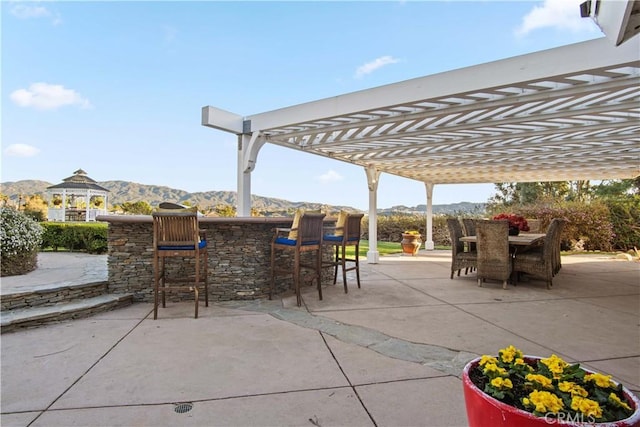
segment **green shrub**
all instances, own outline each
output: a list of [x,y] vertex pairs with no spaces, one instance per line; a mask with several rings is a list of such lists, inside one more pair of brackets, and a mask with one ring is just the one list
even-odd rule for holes
[[37,255],[42,239],[43,230],[39,223],[13,208],[3,207],[0,210],[1,221],[0,228],[1,272],[2,276],[22,274],[32,271],[37,267]]
[[540,220],[540,229],[545,231],[553,218],[560,218],[566,220],[561,237],[561,246],[563,250],[592,250],[611,251],[613,247],[612,243],[615,235],[610,217],[610,211],[606,204],[601,201],[593,201],[588,203],[582,202],[563,202],[553,206],[541,204],[521,206],[512,208],[513,212],[529,218],[536,218]]
[[45,230],[42,243],[42,248],[51,248],[55,251],[61,248],[64,248],[73,251],[85,251],[91,253],[105,253],[107,250],[107,233],[108,227],[106,223],[93,222],[87,223],[64,223],[44,222],[43,226]]
[[612,243],[614,249],[626,251],[634,248],[640,248],[640,196],[636,195],[632,197],[618,200],[610,199],[603,200],[608,207],[610,214],[610,218],[615,236]]

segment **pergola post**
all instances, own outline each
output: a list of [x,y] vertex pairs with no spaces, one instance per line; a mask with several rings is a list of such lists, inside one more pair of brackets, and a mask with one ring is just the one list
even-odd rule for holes
[[430,182],[425,182],[425,186],[427,199],[426,216],[426,231],[425,250],[434,250],[433,231],[433,214],[432,210],[433,198],[433,193],[434,183]]
[[240,134],[238,137],[238,156],[237,179],[237,216],[250,216],[251,206],[251,170],[245,170],[245,157],[250,141],[250,135]]
[[379,253],[377,249],[377,191],[380,173],[374,166],[368,165],[365,169],[369,192],[369,215],[368,219],[369,249],[367,253],[367,263],[371,264],[375,264],[379,262]]

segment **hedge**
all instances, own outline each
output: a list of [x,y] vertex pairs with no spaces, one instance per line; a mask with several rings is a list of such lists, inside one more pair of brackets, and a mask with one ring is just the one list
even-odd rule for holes
[[106,253],[108,248],[107,243],[107,236],[108,224],[99,222],[81,223],[71,223],[43,222],[42,225],[44,229],[43,239],[41,249],[51,248],[55,251],[62,248],[72,251],[83,251],[96,254]]
[[[625,251],[635,248],[640,248],[640,195],[619,200],[609,199],[593,201],[589,203],[575,202],[564,202],[551,206],[543,204],[526,205],[507,208],[496,207],[497,211],[487,213],[485,218],[490,218],[497,213],[514,213],[529,218],[539,219],[541,230],[545,230],[553,218],[562,218],[566,221],[561,238],[561,246],[563,250],[574,250],[607,251],[618,250]],[[378,217],[378,241],[400,242],[404,230],[418,230],[425,237],[426,215],[398,215],[382,216]],[[456,215],[444,216],[438,215],[433,217],[433,241],[436,246],[449,246],[451,243],[446,224],[446,217],[467,217],[481,218],[477,215],[460,213]],[[362,225],[363,238],[368,240],[368,222],[366,217]]]

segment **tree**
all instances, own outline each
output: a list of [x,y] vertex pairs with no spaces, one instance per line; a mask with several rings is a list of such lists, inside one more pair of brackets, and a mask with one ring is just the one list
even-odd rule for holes
[[555,182],[534,182],[512,183],[498,183],[494,184],[498,192],[489,199],[489,205],[496,205],[509,206],[531,204],[538,202],[547,202],[565,200],[586,201],[589,197],[589,181],[557,181]]
[[24,198],[24,202],[21,208],[24,213],[28,216],[38,221],[44,221],[47,217],[47,212],[48,208],[47,203],[42,197],[41,195],[37,194],[32,196],[27,196]]
[[227,204],[223,204],[215,206],[215,211],[219,216],[224,217],[235,217],[236,215],[236,211],[235,207],[232,206]]
[[604,198],[610,198],[629,197],[635,195],[640,195],[640,176],[633,179],[619,180],[606,180],[593,187],[593,192],[594,196]]
[[145,201],[139,201],[135,202],[124,202],[121,206],[122,211],[127,214],[137,214],[150,215],[153,209],[149,203]]

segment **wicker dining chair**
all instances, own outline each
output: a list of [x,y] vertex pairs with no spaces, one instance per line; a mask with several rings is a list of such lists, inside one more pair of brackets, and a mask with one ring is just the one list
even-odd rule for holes
[[[325,233],[323,237],[323,244],[335,246],[335,258],[331,261],[323,263],[323,267],[334,267],[334,279],[333,284],[337,284],[338,268],[341,267],[342,271],[343,284],[345,293],[348,293],[347,280],[347,272],[355,269],[358,289],[361,287],[360,279],[359,258],[359,247],[361,235],[361,220],[365,214],[351,214],[341,212],[335,227],[331,227],[325,228]],[[355,250],[355,254],[353,258],[346,257],[346,246],[352,246]],[[347,267],[347,263],[353,263],[351,267]]]
[[451,274],[450,278],[453,279],[454,274],[457,270],[457,275],[460,276],[460,271],[465,268],[465,275],[469,269],[476,268],[477,260],[477,251],[465,251],[465,247],[464,242],[459,241],[461,237],[463,237],[462,227],[459,220],[456,218],[447,218],[447,224],[451,239],[452,251]]
[[512,272],[512,258],[509,246],[508,236],[509,226],[508,221],[498,220],[485,220],[476,222],[477,250],[477,274],[478,286],[482,286],[485,279],[501,280],[503,284],[503,289],[507,289],[507,284]]
[[[271,275],[269,296],[271,300],[275,287],[275,278],[287,274],[292,274],[297,302],[297,306],[301,306],[302,301],[300,289],[302,269],[312,270],[314,278],[317,282],[317,288],[320,300],[322,300],[321,276],[322,266],[323,222],[325,214],[304,212],[298,211],[291,228],[276,228],[271,245]],[[293,252],[293,266],[276,265],[276,255],[278,251]],[[304,253],[316,251],[313,262],[304,259]]]
[[562,231],[567,221],[559,218],[555,218],[552,222],[556,222],[557,229],[554,234],[553,255],[552,274],[555,276],[559,272],[562,267],[561,260],[561,243]]
[[[169,212],[153,212],[153,257],[154,279],[154,320],[157,319],[160,295],[162,299],[162,308],[166,307],[166,293],[175,293],[194,292],[195,304],[195,318],[198,318],[199,288],[204,288],[205,306],[208,306],[208,260],[206,234],[200,230],[197,212],[193,210],[185,211],[173,210]],[[183,259],[188,258],[194,258],[195,267],[193,277],[189,274],[184,277],[168,277],[165,260],[172,257],[181,259],[178,262],[185,266],[189,265]]]
[[553,277],[559,270],[557,257],[560,258],[560,236],[564,223],[561,219],[553,219],[548,227],[542,247],[538,248],[534,250],[521,253],[516,253],[513,263],[513,268],[516,273],[526,273],[538,278],[545,280],[547,289],[551,289],[553,285]]
[[[475,224],[476,220],[472,218],[463,218],[462,221],[463,229],[466,236],[476,236],[476,231]],[[468,251],[476,251],[476,243],[472,242],[468,242]]]

